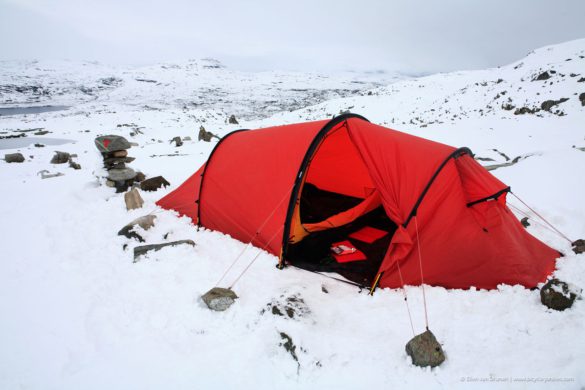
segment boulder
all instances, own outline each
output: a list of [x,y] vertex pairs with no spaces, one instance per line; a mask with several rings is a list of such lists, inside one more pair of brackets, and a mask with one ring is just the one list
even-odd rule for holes
[[11,154],[5,154],[5,161],[8,163],[21,163],[25,161],[25,160],[24,156],[20,153],[13,153]]
[[175,137],[169,142],[175,142],[176,147],[179,147],[183,145],[183,142],[179,136]]
[[54,156],[53,157],[50,162],[52,164],[60,164],[67,163],[71,159],[71,155],[69,153],[56,151]]
[[211,310],[218,311],[224,311],[230,307],[235,301],[239,297],[230,289],[215,287],[209,291],[202,296],[202,299]]
[[195,246],[195,243],[191,240],[180,240],[176,241],[166,243],[138,246],[134,248],[134,262],[138,262],[138,257],[145,254],[149,251],[154,250],[152,251],[157,251],[165,247],[169,246],[173,246],[185,244]]
[[77,170],[81,169],[80,163],[79,165],[76,161],[75,163],[71,158],[69,161],[69,166],[74,169]]
[[576,254],[580,254],[585,252],[585,240],[581,239],[578,239],[572,243],[573,250]]
[[407,343],[406,348],[406,352],[412,359],[413,364],[420,367],[428,367],[426,366],[434,367],[439,365],[444,362],[445,356],[441,346],[431,331],[429,329],[423,333],[416,336]]
[[541,109],[546,111],[550,111],[553,107],[565,102],[569,100],[568,98],[562,98],[558,100],[548,100],[544,101],[541,105]]
[[144,239],[137,233],[133,230],[136,226],[140,226],[142,229],[147,230],[154,226],[154,222],[157,216],[150,214],[138,218],[132,221],[123,227],[118,233],[118,235],[122,235],[128,238],[136,238],[140,242],[144,242]]
[[120,168],[122,169],[116,168],[118,169],[110,169],[108,172],[108,176],[106,177],[110,180],[115,182],[120,181],[125,181],[130,180],[135,178],[137,174],[136,173],[133,169],[129,168]]
[[239,123],[236,118],[235,115],[232,114],[229,118],[228,120],[229,124],[239,124]]
[[585,107],[585,93],[581,93],[579,96],[579,99],[583,107],[584,105]]
[[206,130],[203,126],[200,126],[199,134],[198,135],[198,139],[199,141],[203,140],[205,142],[210,142],[213,137],[219,138],[211,132],[207,131]]
[[551,75],[547,72],[549,71],[545,71],[537,76],[537,77],[532,80],[535,81],[542,81],[547,80],[551,78]]
[[170,183],[165,179],[161,176],[151,178],[147,179],[140,182],[140,188],[144,191],[156,191],[160,188],[163,187],[170,186]]
[[140,208],[143,206],[144,202],[139,193],[138,189],[134,188],[133,189],[125,193],[124,196],[125,201],[127,210],[131,210],[135,209]]
[[136,177],[134,179],[135,182],[141,182],[145,180],[145,174],[139,171],[138,173],[137,171]]
[[98,150],[102,153],[109,153],[117,151],[124,150],[131,148],[131,144],[123,137],[115,135],[104,135],[96,138],[94,142]]
[[576,294],[570,290],[568,284],[557,279],[552,279],[542,287],[540,293],[542,304],[554,310],[561,311],[571,307],[576,297]]

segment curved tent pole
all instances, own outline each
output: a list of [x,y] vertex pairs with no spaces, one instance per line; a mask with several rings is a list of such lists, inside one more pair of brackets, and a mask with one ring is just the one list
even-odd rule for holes
[[[403,228],[406,228],[414,216],[415,218],[419,207],[430,188],[439,174],[451,159],[457,158],[464,154],[473,155],[472,151],[466,147],[461,147],[452,152],[439,166],[428,182],[423,190],[405,221],[402,225]],[[377,287],[382,276],[384,272],[379,272],[376,277],[375,281],[370,290],[370,295],[372,295]]]
[[239,129],[229,133],[222,137],[214,147],[207,160],[204,168],[201,174],[201,178],[200,182],[199,193],[198,191],[199,197],[194,202],[198,204],[197,211],[197,219],[196,224],[198,227],[201,226],[200,219],[201,198],[204,178],[206,172],[208,168],[212,158],[219,147],[222,143],[224,141],[230,136],[236,133],[245,131],[249,131],[249,129]]

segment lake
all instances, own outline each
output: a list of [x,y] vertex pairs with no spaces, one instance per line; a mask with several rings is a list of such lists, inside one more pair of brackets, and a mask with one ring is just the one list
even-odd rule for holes
[[66,110],[71,107],[67,106],[58,105],[60,106],[43,106],[21,107],[0,107],[0,116],[22,115],[25,114],[37,114],[47,112]]
[[0,150],[7,149],[16,149],[26,147],[32,145],[36,143],[46,145],[60,145],[75,142],[74,140],[66,139],[53,138],[35,137],[24,137],[20,138],[16,138],[0,139]]

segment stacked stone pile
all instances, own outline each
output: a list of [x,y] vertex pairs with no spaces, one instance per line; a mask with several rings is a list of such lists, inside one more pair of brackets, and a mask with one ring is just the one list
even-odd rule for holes
[[140,175],[131,168],[125,165],[135,160],[135,158],[128,156],[128,150],[132,145],[123,137],[115,135],[98,136],[94,141],[103,158],[104,166],[108,172],[107,183],[110,187],[115,187],[117,192],[123,192],[127,190],[129,186],[132,186],[135,181],[139,181]]

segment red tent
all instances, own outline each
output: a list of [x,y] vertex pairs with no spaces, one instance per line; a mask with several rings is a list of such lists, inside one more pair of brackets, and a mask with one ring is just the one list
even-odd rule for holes
[[[200,226],[226,233],[243,242],[249,242],[279,257],[281,265],[290,264],[310,270],[336,272],[363,285],[389,287],[421,284],[419,249],[425,283],[452,288],[494,288],[499,284],[520,284],[530,288],[543,281],[553,270],[559,253],[528,233],[506,205],[506,196],[510,188],[488,172],[475,161],[470,149],[453,147],[376,125],[357,115],[347,114],[333,119],[230,133],[218,143],[205,164],[178,188],[157,202],[160,206],[190,217]],[[347,243],[355,253],[350,258],[331,254],[331,247],[339,241]]]

